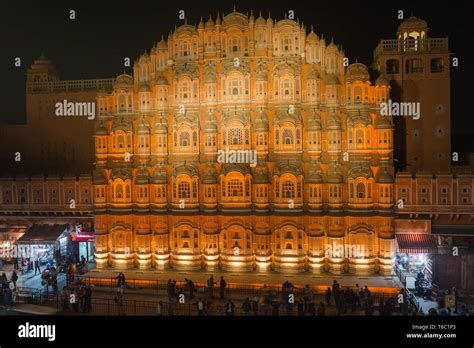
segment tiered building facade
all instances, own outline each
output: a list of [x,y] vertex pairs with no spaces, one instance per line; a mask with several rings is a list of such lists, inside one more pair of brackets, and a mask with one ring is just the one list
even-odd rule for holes
[[[232,12],[223,18],[200,23],[197,27],[185,23],[136,61],[133,76],[121,75],[116,79],[112,93],[102,93],[97,99],[99,114],[95,130],[96,164],[93,174],[97,266],[134,267],[212,268],[258,270],[356,272],[360,274],[391,274],[395,254],[393,199],[394,192],[392,119],[380,115],[380,103],[387,100],[389,95],[388,81],[381,77],[372,86],[366,66],[356,63],[344,68],[344,53],[333,43],[328,43],[300,23],[287,19],[276,21]],[[257,163],[221,163],[218,153],[227,150],[256,150]],[[328,256],[327,249],[335,245],[359,247],[358,255],[336,254]]]
[[[393,275],[398,233],[421,233],[437,238],[433,280],[440,285],[474,289],[474,172],[450,164],[449,50],[447,38],[429,38],[426,22],[413,17],[401,22],[396,39],[381,40],[374,53],[374,70],[380,74],[372,85],[366,66],[357,63],[346,66],[342,49],[292,19],[276,20],[233,12],[222,18],[210,19],[195,26],[183,24],[134,63],[133,76],[125,74],[109,79],[60,81],[58,72],[47,58],[40,56],[27,72],[27,124],[0,127],[2,171],[8,175],[0,178],[0,228],[3,239],[13,239],[19,225],[94,222],[97,267],[156,269],[212,269],[299,272]],[[55,117],[54,104],[66,100],[79,103],[96,101],[96,117],[93,121],[83,117]],[[380,104],[389,100],[421,103],[421,118],[380,116]],[[459,248],[459,255],[452,255],[453,247]],[[394,162],[399,170],[394,180]]]

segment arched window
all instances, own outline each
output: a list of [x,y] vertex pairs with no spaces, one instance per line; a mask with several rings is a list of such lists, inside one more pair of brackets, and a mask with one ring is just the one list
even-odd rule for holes
[[189,146],[190,144],[190,137],[189,132],[185,131],[180,133],[180,146]]
[[283,144],[288,145],[290,145],[294,143],[293,136],[293,131],[290,129],[284,129],[283,132]]
[[179,97],[179,99],[184,100],[190,99],[191,97],[191,82],[187,80],[183,80],[185,81],[180,81],[178,89]]
[[291,99],[293,96],[293,79],[290,77],[285,77],[280,80],[279,88],[280,86],[280,94],[281,98],[287,99]]
[[117,184],[116,189],[116,198],[121,199],[123,198],[123,186],[121,184]]
[[295,187],[293,182],[289,180],[287,180],[282,183],[282,197],[285,198],[294,198],[295,196]]
[[120,134],[120,135],[117,136],[117,147],[120,148],[120,149],[125,147],[125,146],[124,142],[125,144],[124,136]]
[[281,49],[283,52],[287,52],[292,51],[292,42],[293,44],[291,37],[288,35],[282,35],[280,43]]
[[240,179],[232,179],[228,181],[227,188],[227,196],[234,197],[243,196],[243,185]]
[[180,181],[178,185],[178,197],[181,198],[190,198],[191,196],[190,188],[190,184],[186,181]]
[[238,37],[232,37],[230,40],[230,46],[231,44],[230,51],[234,53],[240,52],[240,41]]
[[243,94],[243,85],[244,85],[243,81],[243,77],[239,74],[233,74],[227,79],[228,93],[231,99],[237,99],[242,98]]
[[358,183],[357,186],[357,198],[363,199],[364,197],[365,199],[366,190],[365,185],[362,183]]
[[363,147],[364,145],[364,134],[363,130],[359,129],[357,130],[356,131],[356,144],[357,148]]
[[182,41],[181,44],[181,55],[182,57],[186,57],[191,55],[190,45],[188,41]]
[[242,145],[243,143],[243,137],[242,130],[239,128],[230,128],[228,131],[228,144],[231,145]]

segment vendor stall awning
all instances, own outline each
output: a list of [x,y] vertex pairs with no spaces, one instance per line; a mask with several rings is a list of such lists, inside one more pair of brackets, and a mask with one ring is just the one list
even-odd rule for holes
[[69,226],[68,224],[34,224],[28,229],[22,237],[17,240],[17,243],[23,244],[40,243],[52,243],[56,241],[61,235]]
[[437,254],[437,242],[436,237],[430,234],[420,233],[397,233],[396,238],[399,248],[399,252],[405,253],[418,254]]

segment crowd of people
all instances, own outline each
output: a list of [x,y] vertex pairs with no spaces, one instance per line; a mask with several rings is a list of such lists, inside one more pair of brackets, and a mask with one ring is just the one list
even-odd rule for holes
[[84,313],[90,313],[92,309],[92,291],[91,286],[80,283],[68,287],[64,286],[60,294],[61,308],[61,312]]

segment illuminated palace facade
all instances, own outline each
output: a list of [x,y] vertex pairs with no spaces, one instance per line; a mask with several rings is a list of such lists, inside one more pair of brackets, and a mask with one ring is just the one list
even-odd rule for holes
[[[372,85],[366,65],[355,63],[346,66],[342,49],[307,29],[303,24],[289,19],[278,20],[245,15],[234,11],[224,17],[202,21],[196,26],[185,24],[176,29],[135,62],[132,76],[125,74],[116,77],[112,90],[99,92],[97,103],[98,116],[95,121],[95,168],[93,174],[93,185],[97,267],[199,269],[300,271],[388,275],[393,273],[395,249],[393,142],[392,118],[380,115],[380,104],[389,98],[389,83],[382,75]],[[256,163],[225,163],[217,156],[221,150],[256,150]],[[343,246],[344,254],[327,252],[336,245]]]

